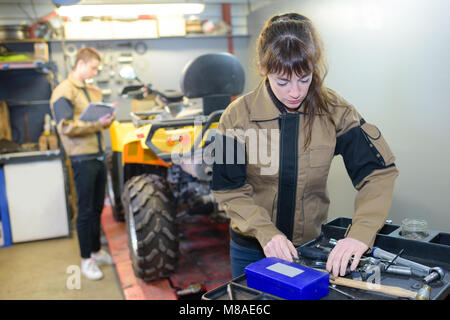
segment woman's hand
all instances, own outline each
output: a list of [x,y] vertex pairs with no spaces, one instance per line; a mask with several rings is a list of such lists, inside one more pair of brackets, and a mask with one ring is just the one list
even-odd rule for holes
[[353,255],[353,261],[350,267],[351,271],[355,270],[358,265],[360,259],[363,254],[368,250],[368,246],[364,243],[360,241],[353,238],[345,238],[338,241],[336,245],[330,253],[327,260],[326,269],[328,272],[332,272],[335,277],[339,275],[344,276],[346,271],[349,260]]
[[298,253],[291,241],[290,241],[283,235],[279,234],[274,236],[264,247],[263,250],[266,257],[276,257],[291,262],[293,261],[292,257],[298,258]]

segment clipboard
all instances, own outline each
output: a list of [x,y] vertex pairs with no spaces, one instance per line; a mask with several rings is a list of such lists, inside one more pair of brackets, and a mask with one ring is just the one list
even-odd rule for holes
[[112,114],[116,109],[116,107],[112,105],[103,103],[98,103],[91,102],[85,110],[83,111],[78,120],[86,121],[87,122],[91,122],[96,121],[102,117],[108,114]]

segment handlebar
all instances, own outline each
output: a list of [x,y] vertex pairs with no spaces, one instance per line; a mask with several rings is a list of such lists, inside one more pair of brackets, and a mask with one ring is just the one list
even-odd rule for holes
[[191,156],[194,151],[198,148],[203,139],[206,132],[211,126],[215,122],[219,120],[224,110],[218,110],[208,115],[210,116],[205,116],[193,118],[188,118],[176,120],[172,120],[160,121],[152,125],[146,140],[147,145],[158,157],[164,161],[170,161],[172,154],[170,153],[161,152],[151,141],[152,136],[158,129],[163,128],[173,128],[185,126],[194,125],[196,121],[200,120],[201,124],[203,127],[202,131],[196,139],[190,150],[179,156],[183,157],[187,157]]
[[136,112],[132,112],[130,113],[134,126],[137,128],[143,125],[148,124],[152,124],[156,122],[160,122],[162,120],[160,119],[142,119],[141,117],[157,116],[160,115],[166,114],[168,113],[163,110],[157,110],[159,111],[154,111]]
[[121,96],[127,98],[142,99],[152,94],[158,96],[162,99],[164,103],[179,102],[183,100],[183,94],[180,92],[172,91],[162,92],[151,88],[151,85],[134,85],[130,86],[127,86],[122,89]]

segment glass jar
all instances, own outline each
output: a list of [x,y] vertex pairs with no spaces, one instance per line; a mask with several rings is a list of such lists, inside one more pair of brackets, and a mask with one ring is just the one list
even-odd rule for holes
[[419,240],[425,238],[429,235],[428,230],[428,225],[426,221],[422,219],[421,219],[406,218],[402,220],[402,227],[401,236],[406,238],[411,239]]

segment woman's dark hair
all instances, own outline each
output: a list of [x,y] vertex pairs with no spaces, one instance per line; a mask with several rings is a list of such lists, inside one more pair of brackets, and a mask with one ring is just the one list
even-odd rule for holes
[[326,115],[335,127],[335,124],[330,115],[329,105],[337,105],[336,97],[331,94],[323,84],[327,71],[327,65],[322,53],[322,44],[312,23],[307,17],[296,13],[288,13],[286,14],[274,16],[267,21],[257,41],[258,63],[266,75],[271,73],[280,74],[291,77],[293,72],[300,77],[312,73],[312,79],[307,96],[304,101],[306,117],[306,122],[308,130],[304,148],[306,149],[311,141],[312,125],[316,115]]

